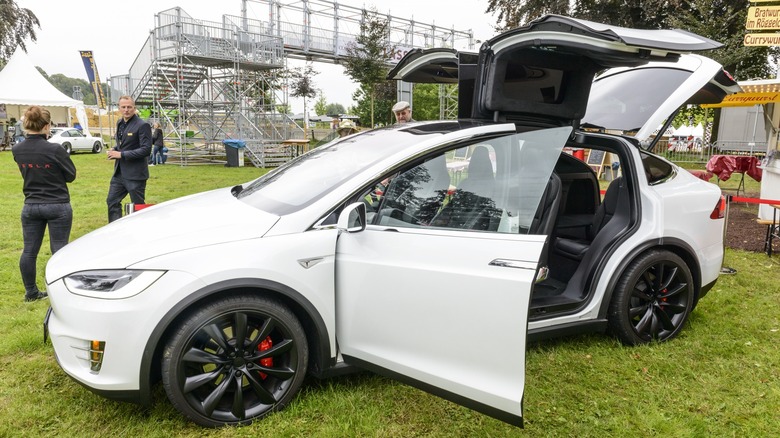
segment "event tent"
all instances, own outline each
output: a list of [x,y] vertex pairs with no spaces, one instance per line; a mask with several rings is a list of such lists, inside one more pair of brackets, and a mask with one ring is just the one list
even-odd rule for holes
[[19,120],[28,105],[39,105],[47,108],[51,112],[53,124],[70,125],[71,120],[68,108],[72,107],[76,108],[84,106],[81,101],[71,98],[61,92],[44,78],[31,62],[25,52],[18,48],[0,72],[0,104],[4,104],[6,112],[5,117],[0,116],[0,120],[5,119],[7,123],[12,117]]

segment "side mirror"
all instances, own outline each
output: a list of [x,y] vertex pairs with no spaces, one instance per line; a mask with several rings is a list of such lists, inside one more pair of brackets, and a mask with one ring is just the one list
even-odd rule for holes
[[345,231],[350,233],[363,231],[366,226],[366,208],[364,202],[357,202],[349,205],[340,213],[337,224],[337,228],[340,232]]

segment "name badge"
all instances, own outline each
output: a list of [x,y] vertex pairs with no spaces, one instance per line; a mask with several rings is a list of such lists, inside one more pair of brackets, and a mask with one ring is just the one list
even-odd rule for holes
[[133,133],[127,133],[127,136],[133,136]]

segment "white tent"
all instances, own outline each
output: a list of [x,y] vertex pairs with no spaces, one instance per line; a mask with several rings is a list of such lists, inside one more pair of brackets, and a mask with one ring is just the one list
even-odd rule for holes
[[676,129],[675,129],[673,134],[674,136],[687,137],[691,136],[695,138],[701,138],[704,133],[704,129],[701,123],[700,123],[694,127],[686,125],[683,125]]
[[51,112],[53,124],[71,124],[70,114],[67,108],[83,106],[83,102],[71,98],[61,92],[44,78],[31,62],[25,52],[18,48],[0,73],[0,104],[5,104],[7,113],[7,119],[14,118],[19,120],[28,106],[33,105],[43,106]]

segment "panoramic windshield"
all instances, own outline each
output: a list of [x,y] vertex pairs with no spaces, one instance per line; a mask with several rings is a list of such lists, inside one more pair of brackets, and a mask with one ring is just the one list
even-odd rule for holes
[[322,146],[290,162],[276,170],[246,185],[236,197],[255,207],[271,213],[282,215],[296,211],[329,192],[367,167],[413,144],[423,140],[428,136],[437,134],[441,135],[442,131],[417,129],[391,130],[382,130],[370,131]]
[[598,79],[593,83],[585,116],[582,120],[583,124],[588,124],[606,129],[626,131],[634,131],[640,129],[656,111],[683,82],[691,75],[689,71],[667,68],[648,68],[628,70],[623,72]]

